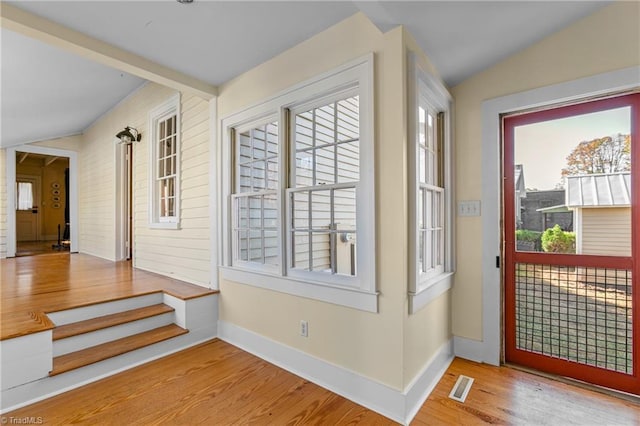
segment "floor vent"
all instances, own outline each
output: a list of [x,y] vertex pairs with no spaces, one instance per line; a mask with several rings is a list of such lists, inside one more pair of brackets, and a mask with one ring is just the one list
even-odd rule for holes
[[449,395],[449,398],[463,403],[467,396],[474,381],[474,379],[468,376],[460,375],[453,388]]

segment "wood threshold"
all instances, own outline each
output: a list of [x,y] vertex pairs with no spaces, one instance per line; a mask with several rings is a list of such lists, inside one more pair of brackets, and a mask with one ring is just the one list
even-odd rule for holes
[[166,340],[186,333],[189,331],[174,324],[171,324],[145,332],[112,341],[85,349],[53,358],[53,369],[49,375],[53,376],[110,358]]
[[56,327],[53,331],[53,339],[54,341],[111,327],[167,313],[175,311],[173,308],[164,304],[157,304],[144,307],[85,320]]

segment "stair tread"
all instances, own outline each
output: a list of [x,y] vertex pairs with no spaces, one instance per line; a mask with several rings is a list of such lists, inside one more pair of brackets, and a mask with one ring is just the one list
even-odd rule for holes
[[174,308],[164,304],[157,304],[144,307],[107,315],[55,327],[53,330],[53,339],[54,341],[118,325],[167,313],[174,311]]
[[174,324],[173,324],[162,327],[95,346],[78,351],[56,357],[53,360],[53,370],[48,374],[52,376],[59,374],[91,364],[160,342],[187,333],[189,331]]

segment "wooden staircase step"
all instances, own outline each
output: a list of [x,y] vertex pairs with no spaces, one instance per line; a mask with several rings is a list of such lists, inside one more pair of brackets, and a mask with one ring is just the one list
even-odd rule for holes
[[102,344],[78,351],[56,357],[53,360],[53,370],[48,374],[52,376],[59,374],[88,365],[113,357],[160,342],[187,333],[189,331],[173,324],[172,324]]
[[174,308],[164,304],[163,303],[113,314],[107,315],[86,320],[59,326],[53,329],[53,341],[91,332],[98,330],[159,315],[166,313],[173,312]]

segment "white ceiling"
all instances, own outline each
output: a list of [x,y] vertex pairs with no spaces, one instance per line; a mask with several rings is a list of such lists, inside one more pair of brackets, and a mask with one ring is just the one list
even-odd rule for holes
[[[366,1],[362,2],[262,1],[257,2],[196,0],[191,4],[181,4],[173,0],[157,1],[33,1],[9,2],[15,6],[214,85],[219,85],[361,10],[384,32],[399,24],[405,24],[449,85],[454,85],[605,5],[607,1],[503,2],[444,2]],[[85,60],[6,30],[2,30],[2,87],[2,147],[80,132],[140,84],[140,79]]]

